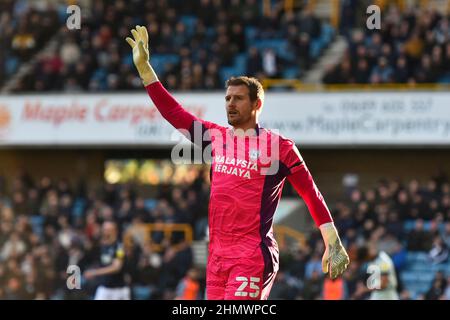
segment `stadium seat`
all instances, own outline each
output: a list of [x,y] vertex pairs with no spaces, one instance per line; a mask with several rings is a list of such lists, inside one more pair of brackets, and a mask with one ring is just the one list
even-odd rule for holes
[[11,75],[15,73],[19,65],[19,62],[17,58],[13,56],[9,57],[8,57],[5,62],[5,69],[6,73],[8,76]]
[[133,286],[132,289],[133,298],[136,300],[149,300],[151,295],[151,289],[147,286]]
[[152,210],[156,207],[157,203],[158,202],[154,199],[145,199],[144,201],[144,205],[147,210]]
[[246,72],[246,68],[247,56],[244,52],[244,54],[240,54],[235,57],[234,62],[234,66],[239,74],[245,74]]
[[76,199],[73,206],[73,210],[72,212],[73,218],[79,218],[83,216],[86,203],[85,199],[79,198],[77,199]]
[[289,67],[291,68],[286,68],[283,72],[282,76],[286,79],[295,79],[299,77],[300,73],[299,69],[296,67]]
[[256,37],[258,30],[257,32],[257,28],[249,26],[248,25],[245,29],[245,36],[247,41],[249,42],[253,41]]
[[186,26],[186,30],[188,35],[191,36],[193,35],[195,30],[195,26],[198,20],[198,18],[194,16],[188,15],[183,15],[180,17],[180,21]]
[[152,65],[155,70],[156,73],[164,73],[167,69],[167,65],[170,64],[174,64],[178,63],[180,59],[178,55],[170,54],[153,54],[151,60],[152,58]]
[[220,71],[220,78],[223,84],[227,79],[228,79],[233,76],[237,76],[238,74],[237,70],[234,66],[232,67],[223,67]]
[[313,59],[315,59],[320,55],[322,47],[323,46],[321,40],[319,39],[313,39],[311,42],[310,50],[310,54]]
[[441,77],[438,81],[438,83],[445,84],[450,84],[450,73],[447,74]]
[[44,236],[43,235],[43,229],[44,217],[39,215],[34,215],[30,217],[30,221],[33,232],[37,234],[40,237]]
[[321,38],[324,40],[325,44],[329,44],[332,40],[334,36],[335,32],[334,28],[328,23],[324,23],[322,27]]

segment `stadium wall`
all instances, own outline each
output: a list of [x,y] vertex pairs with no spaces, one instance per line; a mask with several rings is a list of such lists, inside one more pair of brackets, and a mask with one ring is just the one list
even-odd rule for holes
[[[412,178],[427,179],[439,168],[450,171],[450,92],[416,92],[358,92],[288,93],[271,92],[267,95],[261,120],[263,126],[280,129],[280,133],[295,140],[323,193],[329,197],[338,196],[343,176],[347,173],[359,174],[361,186],[371,186],[382,177],[396,177],[407,180]],[[109,94],[59,95],[48,95],[0,96],[0,174],[9,174],[25,169],[37,178],[43,175],[68,178],[74,181],[85,176],[91,184],[102,182],[105,161],[109,159],[141,159],[170,158],[170,147],[180,141],[180,137],[166,122],[144,94]],[[225,125],[223,93],[176,93],[176,98],[188,109],[199,117]]]
[[[303,146],[317,147],[356,146],[428,146],[433,145],[448,146],[450,142],[450,92],[325,92],[321,93],[271,93],[267,96],[260,121],[263,127],[274,129]],[[94,147],[149,146],[168,147],[181,141],[181,136],[164,120],[145,94],[98,94],[88,95],[39,95],[4,97],[0,98],[0,146],[90,146]],[[175,95],[185,108],[200,118],[227,126],[223,93],[191,93]]]
[[[300,146],[301,152],[321,190],[327,198],[335,198],[340,196],[342,191],[342,180],[345,174],[350,173],[358,174],[361,188],[371,187],[383,177],[396,178],[406,181],[417,178],[423,183],[440,169],[450,173],[450,149],[389,149],[383,148],[371,149],[313,149]],[[99,185],[103,179],[105,161],[109,159],[153,159],[170,158],[170,149],[62,149],[37,148],[14,149],[8,148],[0,150],[0,175],[14,176],[24,169],[36,179],[46,175],[55,178],[66,178],[74,184],[81,178],[85,178],[90,185]]]

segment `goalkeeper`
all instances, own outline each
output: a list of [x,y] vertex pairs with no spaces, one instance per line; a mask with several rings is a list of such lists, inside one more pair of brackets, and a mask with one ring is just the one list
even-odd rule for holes
[[[149,62],[148,34],[145,27],[137,26],[131,31],[133,38],[126,38],[133,50],[133,60],[149,96],[164,118],[177,129],[187,135],[202,148],[210,148],[212,156],[211,175],[211,189],[209,211],[209,232],[210,238],[206,286],[207,298],[211,300],[246,299],[260,300],[267,299],[279,267],[279,250],[273,234],[273,217],[281,196],[285,179],[289,181],[304,200],[316,224],[320,229],[325,245],[325,250],[322,261],[323,272],[334,278],[340,276],[349,265],[349,258],[341,242],[327,206],[294,142],[258,125],[258,117],[262,110],[264,98],[264,90],[256,78],[241,77],[231,78],[226,83],[225,107],[230,127],[224,127],[198,118],[186,111],[162,85]],[[197,143],[194,133],[201,133],[201,143]],[[264,158],[266,154],[271,154],[270,159]],[[263,150],[262,146],[267,146],[267,150]]]

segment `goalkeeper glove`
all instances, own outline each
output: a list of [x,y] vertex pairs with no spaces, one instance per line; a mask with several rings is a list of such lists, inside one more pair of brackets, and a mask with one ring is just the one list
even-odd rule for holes
[[137,25],[136,28],[131,30],[134,40],[129,37],[126,38],[126,40],[131,47],[133,52],[133,61],[144,84],[146,86],[154,82],[158,81],[157,75],[155,73],[149,62],[149,55],[150,57],[148,46],[148,33],[146,28],[142,26]]
[[349,257],[345,249],[342,244],[337,231],[333,222],[323,224],[319,227],[326,247],[325,252],[322,259],[322,269],[324,273],[329,273],[330,278],[334,279],[343,273],[348,266],[350,262]]

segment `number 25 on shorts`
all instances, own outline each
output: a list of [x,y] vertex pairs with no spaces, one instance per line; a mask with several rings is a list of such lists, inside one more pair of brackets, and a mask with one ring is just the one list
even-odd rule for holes
[[[258,277],[250,277],[250,282],[247,277],[238,276],[237,278],[236,276],[236,281],[241,282],[243,282],[242,283],[236,291],[234,296],[241,297],[245,297],[248,295],[252,298],[257,298],[260,292],[260,288],[259,286],[260,278]],[[249,286],[251,290],[253,290],[254,291],[250,292],[245,291],[248,286]]]

